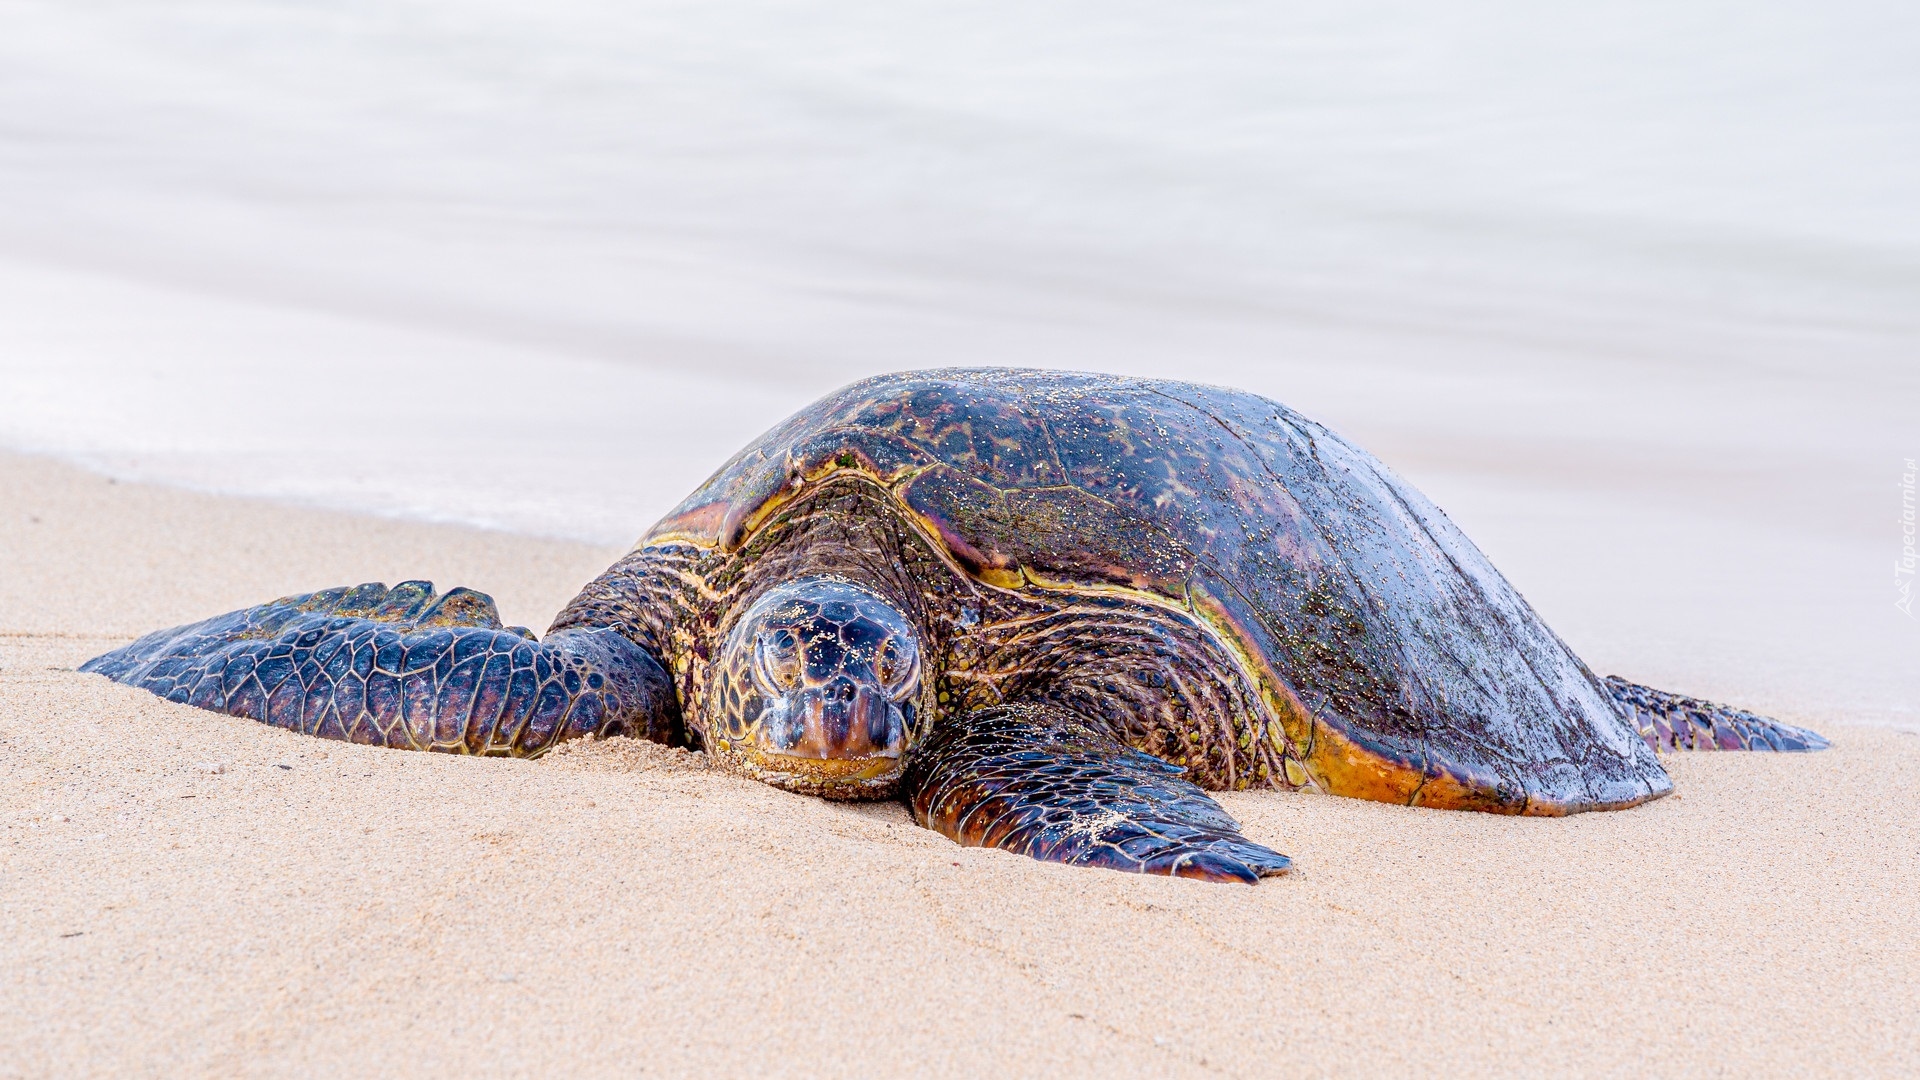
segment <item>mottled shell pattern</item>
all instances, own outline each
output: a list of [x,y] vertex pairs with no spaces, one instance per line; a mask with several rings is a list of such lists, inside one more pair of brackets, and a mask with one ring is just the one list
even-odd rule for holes
[[[989,592],[1074,608],[1083,627],[1103,610],[1164,612],[1165,637],[1191,627],[1211,640],[1198,654],[1173,642],[1167,655],[1224,657],[1248,692],[1231,700],[1235,767],[1211,786],[1311,787],[1337,794],[1427,806],[1548,815],[1632,805],[1671,790],[1657,758],[1598,681],[1442,512],[1368,453],[1282,405],[1251,393],[1184,383],[1057,371],[935,370],[882,376],[847,387],[786,421],[744,449],[652,531],[641,545],[692,545],[711,553],[740,552],[787,508],[840,479],[867,480],[953,569]],[[972,609],[940,616],[964,623]]]

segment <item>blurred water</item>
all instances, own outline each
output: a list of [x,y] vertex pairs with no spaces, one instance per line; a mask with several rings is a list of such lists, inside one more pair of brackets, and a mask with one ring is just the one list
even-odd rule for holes
[[1264,391],[1346,431],[1437,497],[1575,643],[1655,666],[1677,641],[1791,702],[1920,716],[1920,638],[1891,611],[1899,459],[1920,452],[1920,7],[1882,2],[1634,2],[1566,8],[1511,2],[1151,5],[1112,3],[85,3],[0,2],[0,444],[63,455],[124,476],[612,542],[628,541],[749,437],[825,390],[876,370],[950,363],[1067,366],[1204,379]]

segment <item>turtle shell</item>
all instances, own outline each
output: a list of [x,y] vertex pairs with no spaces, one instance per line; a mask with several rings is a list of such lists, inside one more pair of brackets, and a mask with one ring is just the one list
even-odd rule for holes
[[1550,815],[1631,805],[1671,790],[1657,758],[1616,709],[1606,689],[1440,510],[1369,454],[1277,402],[1246,392],[1186,383],[1060,372],[983,369],[900,373],[855,383],[794,415],[739,453],[650,533],[647,542],[674,539],[732,550],[797,493],[833,474],[855,469],[886,485],[966,572],[1002,588],[1137,590],[1186,607],[1238,654],[1319,787],[1331,793],[1429,806]]

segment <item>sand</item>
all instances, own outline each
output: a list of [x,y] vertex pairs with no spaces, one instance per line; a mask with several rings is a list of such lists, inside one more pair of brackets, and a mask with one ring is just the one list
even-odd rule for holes
[[647,1073],[1211,1075],[1907,1073],[1920,1068],[1920,735],[1831,719],[1832,751],[1811,756],[1703,755],[1670,758],[1679,794],[1633,811],[1543,821],[1410,809],[1307,794],[1239,793],[1220,799],[1252,837],[1293,855],[1298,872],[1247,889],[1066,868],[949,844],[892,804],[829,804],[705,770],[698,756],[618,739],[533,762],[463,759],[333,744],[190,709],[69,669],[139,632],[318,585],[418,576],[492,591],[508,619],[538,626],[618,549],[335,514],[105,480],[43,459],[0,455],[0,1009],[0,1075],[602,1075]]

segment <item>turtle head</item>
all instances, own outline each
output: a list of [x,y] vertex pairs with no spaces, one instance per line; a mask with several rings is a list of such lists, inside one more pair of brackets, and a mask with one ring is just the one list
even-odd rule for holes
[[885,797],[897,788],[902,757],[912,738],[921,685],[921,651],[918,632],[903,613],[872,590],[836,578],[808,576],[779,586],[761,595],[735,623],[714,666],[707,715],[706,750],[724,764],[781,788],[836,798]]

